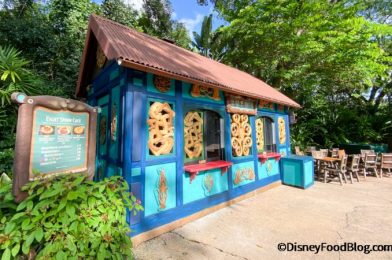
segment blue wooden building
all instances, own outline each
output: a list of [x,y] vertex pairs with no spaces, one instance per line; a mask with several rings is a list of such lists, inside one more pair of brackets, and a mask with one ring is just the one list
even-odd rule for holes
[[254,193],[281,184],[279,157],[290,154],[289,108],[300,107],[297,103],[260,80],[246,73],[181,48],[170,42],[154,38],[93,14],[90,20],[80,71],[76,94],[80,98],[85,98],[88,103],[101,108],[98,120],[97,143],[97,164],[96,179],[114,175],[122,175],[128,182],[134,195],[139,199],[145,210],[134,217],[129,216],[128,220],[132,229],[134,241],[142,241],[162,233]]

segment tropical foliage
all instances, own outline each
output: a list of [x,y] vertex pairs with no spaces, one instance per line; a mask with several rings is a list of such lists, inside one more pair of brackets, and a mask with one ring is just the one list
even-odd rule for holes
[[28,193],[28,197],[21,203],[15,203],[11,193],[11,182],[0,184],[0,252],[3,260],[18,258],[23,259],[120,259],[132,258],[131,243],[129,226],[126,222],[126,214],[127,210],[135,214],[143,208],[137,203],[136,199],[129,191],[128,184],[119,177],[112,177],[100,182],[86,181],[85,175],[67,175],[53,179],[40,180],[29,183],[24,189]]
[[[231,0],[227,1],[215,0],[211,2],[219,13],[230,24],[219,29],[226,40],[226,50],[222,61],[254,75],[264,80],[272,86],[280,90],[300,103],[303,108],[297,111],[298,123],[292,129],[294,144],[330,146],[348,142],[387,142],[390,136],[392,81],[391,77],[392,51],[391,44],[392,30],[390,12],[392,5],[391,1],[373,0],[318,1],[266,0]],[[197,1],[201,4],[208,4],[208,1]]]

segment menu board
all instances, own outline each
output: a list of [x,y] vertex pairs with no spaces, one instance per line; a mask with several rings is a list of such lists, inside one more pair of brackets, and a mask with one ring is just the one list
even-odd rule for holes
[[29,179],[32,180],[39,178],[46,177],[58,173],[67,173],[82,172],[87,170],[88,153],[89,113],[85,112],[77,112],[53,110],[38,106],[34,108],[33,117],[32,142],[30,156]]

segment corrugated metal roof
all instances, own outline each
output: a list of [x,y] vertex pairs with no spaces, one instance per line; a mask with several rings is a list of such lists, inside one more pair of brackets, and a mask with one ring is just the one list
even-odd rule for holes
[[[172,44],[137,31],[112,21],[93,14],[90,18],[88,37],[89,38],[91,30],[106,56],[109,60],[114,59],[122,59],[122,66],[129,67],[175,78],[193,83],[197,83],[217,87],[226,91],[242,95],[274,102],[294,107],[300,107],[297,103],[264,82],[249,74]],[[82,75],[85,71],[85,61],[89,46],[87,39],[82,61],[77,89],[77,94],[80,93],[82,82]]]

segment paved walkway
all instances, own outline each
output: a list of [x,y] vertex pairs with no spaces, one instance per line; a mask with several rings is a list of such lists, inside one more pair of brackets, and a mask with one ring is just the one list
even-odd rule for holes
[[204,217],[166,234],[139,245],[135,250],[136,259],[241,259],[307,259],[311,258],[332,259],[392,259],[392,252],[373,252],[369,254],[350,252],[321,252],[316,255],[312,252],[281,252],[277,249],[277,245],[282,242],[290,242],[300,244],[319,244],[323,242],[330,244],[340,244],[346,242],[356,242],[360,244],[392,244],[392,178],[377,179],[369,176],[365,182],[362,178],[360,183],[349,184],[341,186],[337,183],[323,183],[317,182],[311,189],[303,190],[285,186],[278,187]]

